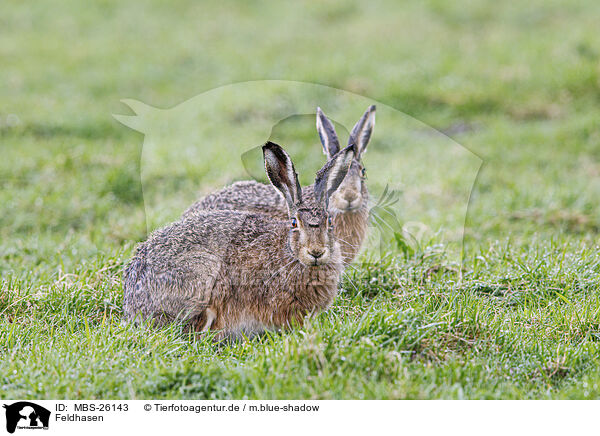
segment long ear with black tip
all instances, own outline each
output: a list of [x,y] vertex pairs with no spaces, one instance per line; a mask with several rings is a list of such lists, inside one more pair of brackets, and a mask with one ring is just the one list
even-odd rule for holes
[[342,182],[348,171],[355,154],[355,145],[351,144],[339,152],[328,161],[318,172],[316,177],[314,190],[317,200],[327,206],[329,198],[337,189]]
[[357,160],[365,153],[375,122],[376,105],[371,105],[355,125],[350,135],[348,142],[349,145],[355,143],[357,147]]
[[302,201],[301,190],[297,175],[290,156],[279,145],[269,141],[262,146],[266,173],[272,185],[282,194],[286,201],[290,213],[295,209],[296,205]]
[[330,159],[336,154],[338,153],[341,147],[334,127],[330,120],[325,116],[320,107],[317,107],[316,120],[316,126],[323,148],[325,155]]

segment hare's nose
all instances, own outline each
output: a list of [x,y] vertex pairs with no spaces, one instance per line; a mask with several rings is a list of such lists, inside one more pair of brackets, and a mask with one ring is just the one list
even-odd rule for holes
[[320,258],[324,253],[324,250],[311,250],[310,249],[309,254],[316,259]]
[[346,191],[343,196],[344,200],[348,202],[348,203],[352,203],[353,201],[357,199],[357,193],[353,191]]

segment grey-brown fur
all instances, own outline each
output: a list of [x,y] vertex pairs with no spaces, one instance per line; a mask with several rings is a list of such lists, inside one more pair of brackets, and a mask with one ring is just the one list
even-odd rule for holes
[[[356,256],[366,236],[369,215],[368,206],[369,195],[365,180],[362,156],[366,150],[374,124],[376,106],[370,106],[353,128],[347,144],[356,143],[356,153],[345,179],[331,198],[329,204],[329,212],[333,218],[335,235],[340,243],[344,263],[350,263]],[[280,219],[286,219],[288,213],[285,201],[274,187],[254,181],[241,181],[226,187],[199,200],[184,212],[183,218],[203,210],[240,210],[264,213]],[[317,109],[317,129],[325,153],[330,160],[340,149],[338,137],[332,124],[318,107]],[[304,200],[308,202],[314,201],[314,184],[303,189]]]
[[[263,148],[267,170],[273,184],[280,187],[283,196],[292,200],[288,202],[289,216],[283,221],[268,215],[254,212],[227,210],[198,211],[177,222],[156,231],[143,243],[139,245],[136,254],[126,268],[124,279],[124,310],[127,318],[133,321],[151,319],[164,323],[179,319],[194,331],[218,330],[217,338],[256,334],[266,329],[281,328],[301,322],[306,314],[320,311],[328,307],[335,297],[340,274],[343,269],[340,248],[329,225],[325,200],[310,205],[303,200],[291,159],[279,146],[268,142]],[[327,165],[318,173],[317,178],[326,178],[337,186],[346,174],[354,152],[352,147],[348,147],[336,157],[336,165]],[[297,227],[290,225],[292,217]]]

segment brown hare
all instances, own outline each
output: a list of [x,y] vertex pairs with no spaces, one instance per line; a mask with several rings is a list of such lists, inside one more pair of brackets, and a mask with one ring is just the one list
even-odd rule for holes
[[124,313],[132,321],[151,319],[162,323],[176,320],[183,321],[189,329],[197,331],[216,330],[216,338],[251,336],[267,329],[285,328],[295,323],[301,323],[305,315],[326,309],[334,300],[343,266],[339,244],[336,240],[327,210],[329,199],[345,177],[355,155],[354,145],[350,145],[333,156],[317,174],[311,198],[304,197],[291,158],[279,145],[269,142],[263,146],[264,163],[269,180],[285,200],[288,212],[285,221],[262,213],[228,210],[200,211],[151,234],[147,241],[140,244],[135,255],[126,268],[124,276]]
[[[359,251],[367,232],[369,213],[368,207],[369,195],[365,182],[366,171],[362,162],[362,157],[366,151],[375,122],[376,106],[370,106],[353,128],[349,136],[348,145],[356,144],[355,153],[347,175],[331,198],[329,205],[329,212],[333,219],[335,235],[340,243],[344,264],[350,263]],[[194,204],[183,213],[184,218],[202,210],[242,210],[265,213],[276,217],[285,218],[288,214],[285,200],[272,186],[253,181],[241,181],[208,195]],[[321,109],[317,107],[316,124],[324,152],[330,161],[337,154],[341,147],[333,124],[323,113]],[[314,198],[314,184],[305,188],[303,192],[305,198]]]

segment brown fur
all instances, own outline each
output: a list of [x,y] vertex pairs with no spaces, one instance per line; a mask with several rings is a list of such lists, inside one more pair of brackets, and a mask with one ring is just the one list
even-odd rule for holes
[[[343,268],[340,247],[327,220],[325,203],[307,203],[302,200],[301,192],[286,175],[295,173],[289,159],[292,172],[272,171],[275,182],[283,184],[299,201],[288,203],[289,215],[284,221],[258,212],[226,210],[198,211],[177,222],[152,233],[146,242],[139,244],[136,254],[126,268],[124,279],[124,310],[127,318],[133,321],[152,319],[161,324],[179,319],[195,331],[218,330],[217,338],[255,335],[266,329],[283,328],[302,321],[307,314],[324,310],[332,303],[336,295],[339,277]],[[353,151],[350,146],[345,150],[343,176],[348,169]],[[328,171],[320,177],[334,178],[341,176]],[[290,217],[297,219],[297,227],[290,228]],[[276,149],[276,144],[268,143],[264,148]]]

